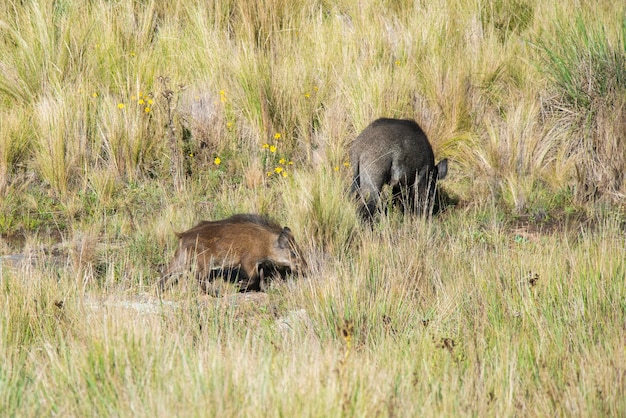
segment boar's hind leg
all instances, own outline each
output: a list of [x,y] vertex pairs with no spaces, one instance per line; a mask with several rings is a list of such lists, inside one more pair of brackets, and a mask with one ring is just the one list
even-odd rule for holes
[[390,171],[390,179],[389,183],[392,188],[392,195],[393,203],[400,206],[403,212],[409,212],[414,206],[414,194],[412,180],[407,177],[408,171],[408,167],[403,166],[399,162],[394,160],[392,163]]
[[[362,169],[359,176],[359,182],[358,195],[361,202],[361,215],[366,218],[372,219],[376,212],[379,200],[379,195],[384,183],[385,183],[383,173],[372,170]],[[361,168],[363,168],[363,164],[361,164]]]

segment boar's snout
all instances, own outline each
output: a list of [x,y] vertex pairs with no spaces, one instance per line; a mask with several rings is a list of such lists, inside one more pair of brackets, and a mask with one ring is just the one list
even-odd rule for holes
[[297,244],[290,228],[285,226],[282,230],[277,239],[276,246],[275,257],[274,262],[289,268],[294,275],[305,275],[308,267],[301,250]]

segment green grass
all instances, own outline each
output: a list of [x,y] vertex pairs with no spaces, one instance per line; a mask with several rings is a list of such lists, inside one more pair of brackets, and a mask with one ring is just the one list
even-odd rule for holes
[[[575,3],[442,1],[432,3],[350,1],[174,2],[6,1],[0,5],[0,416],[6,416],[511,416],[625,416],[624,376],[626,306],[624,240],[626,169],[624,80],[626,8],[618,2],[602,1],[592,7]],[[292,229],[311,267],[308,276],[274,284],[267,293],[235,294],[226,285],[220,298],[200,294],[190,279],[159,297],[155,288],[160,266],[168,262],[176,247],[175,231],[183,231],[202,219],[219,219],[238,212],[264,213]],[[440,184],[453,205],[427,221],[391,211],[370,227],[359,221],[350,191],[349,143],[369,123],[378,116],[415,118],[428,134],[438,159],[450,158],[449,177]]]

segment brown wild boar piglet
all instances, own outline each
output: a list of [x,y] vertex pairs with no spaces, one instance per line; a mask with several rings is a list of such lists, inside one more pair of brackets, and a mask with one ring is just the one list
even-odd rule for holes
[[197,279],[206,291],[206,282],[211,282],[215,277],[220,276],[226,279],[237,279],[241,291],[265,289],[267,273],[279,273],[290,272],[301,275],[306,269],[307,265],[290,229],[279,225],[263,216],[252,214],[237,214],[226,219],[215,221],[203,221],[187,231],[175,234],[179,237],[179,245],[174,257],[159,281],[159,288],[162,292],[171,279],[177,280],[180,275],[191,269],[195,269]]

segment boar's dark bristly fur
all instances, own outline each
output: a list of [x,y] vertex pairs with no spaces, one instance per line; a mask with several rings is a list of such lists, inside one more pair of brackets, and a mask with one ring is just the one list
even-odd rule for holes
[[226,219],[215,221],[202,221],[187,231],[175,234],[179,237],[179,245],[174,257],[159,281],[159,288],[162,292],[171,279],[177,280],[178,276],[195,267],[196,277],[203,287],[217,276],[231,279],[236,277],[241,291],[264,289],[266,274],[291,272],[300,275],[306,268],[306,263],[290,229],[279,225],[265,217],[253,214],[237,214]]
[[392,187],[394,201],[401,201],[404,208],[429,216],[432,212],[437,180],[443,179],[447,173],[447,159],[443,159],[436,166],[432,148],[424,132],[414,120],[380,118],[373,122],[360,133],[350,147],[350,159],[353,170],[353,178],[352,189],[360,201],[360,212],[363,218],[371,220],[374,216],[378,206],[381,192],[385,183]]

